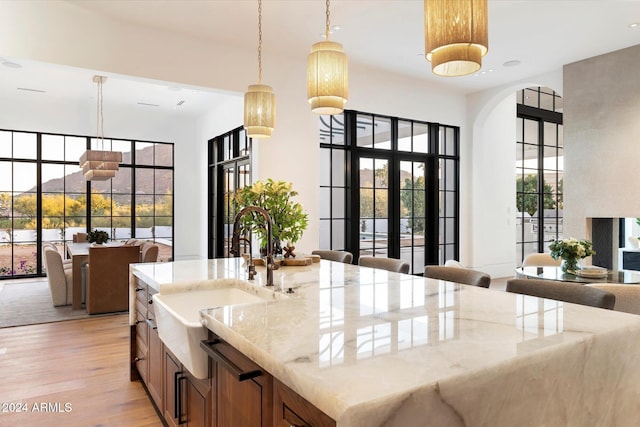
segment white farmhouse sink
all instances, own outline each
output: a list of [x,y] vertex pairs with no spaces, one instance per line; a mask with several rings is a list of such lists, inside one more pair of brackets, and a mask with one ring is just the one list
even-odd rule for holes
[[200,341],[207,339],[207,329],[200,324],[199,310],[209,308],[260,302],[266,301],[262,297],[234,287],[224,287],[164,294],[157,294],[153,295],[155,314],[159,337],[181,362],[196,378],[203,379],[208,377],[208,356],[200,347]]

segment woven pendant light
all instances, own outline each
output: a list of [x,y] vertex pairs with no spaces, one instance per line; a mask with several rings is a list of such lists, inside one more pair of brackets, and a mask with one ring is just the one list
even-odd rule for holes
[[244,96],[244,126],[249,137],[254,138],[267,138],[271,137],[275,126],[276,104],[275,94],[270,86],[262,84],[262,66],[261,59],[262,37],[262,13],[261,0],[258,1],[258,84],[248,86],[248,90]]
[[307,97],[313,113],[330,115],[342,113],[348,98],[348,59],[341,44],[329,41],[330,23],[329,0],[326,0],[326,23],[325,40],[314,44],[308,57],[307,70]]
[[434,74],[442,76],[461,76],[470,74],[480,70],[482,63],[482,58],[488,51],[488,11],[487,0],[424,0],[425,51],[426,57],[432,64],[432,70]]

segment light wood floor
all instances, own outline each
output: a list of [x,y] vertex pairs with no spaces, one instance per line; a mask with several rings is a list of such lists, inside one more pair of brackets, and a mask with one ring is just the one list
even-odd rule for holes
[[[71,427],[108,426],[123,426],[132,427],[163,426],[140,382],[129,382],[129,337],[128,314],[103,317],[0,329],[0,408],[0,426],[67,426]],[[17,404],[23,412],[15,412]]]

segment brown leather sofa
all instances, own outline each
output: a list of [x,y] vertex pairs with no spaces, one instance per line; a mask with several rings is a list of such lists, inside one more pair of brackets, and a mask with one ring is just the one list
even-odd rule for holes
[[125,311],[129,310],[129,264],[140,262],[140,248],[136,246],[98,246],[89,248],[89,261],[86,267],[86,309],[89,314],[94,314]]

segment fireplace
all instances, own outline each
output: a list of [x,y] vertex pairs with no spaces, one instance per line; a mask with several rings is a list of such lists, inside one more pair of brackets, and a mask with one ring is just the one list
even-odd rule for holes
[[592,264],[614,270],[622,269],[635,270],[640,270],[640,248],[630,245],[629,236],[637,236],[640,234],[637,229],[638,225],[635,222],[636,218],[591,218],[591,240],[596,254],[592,256]]

